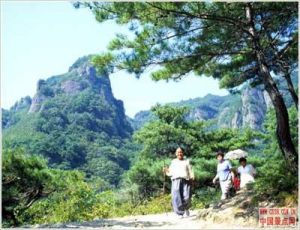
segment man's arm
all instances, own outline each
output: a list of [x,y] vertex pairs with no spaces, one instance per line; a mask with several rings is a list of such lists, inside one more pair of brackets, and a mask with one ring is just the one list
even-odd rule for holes
[[233,168],[230,161],[228,159],[227,163],[228,162],[227,164],[229,169],[230,169],[231,177],[233,181],[235,177],[234,171],[233,173]]
[[239,166],[237,169],[237,177],[240,177],[241,175],[241,171]]
[[167,172],[166,170],[166,175],[171,177],[172,175],[170,168],[168,168]]
[[172,175],[172,162],[170,166],[171,167],[165,167],[164,166],[163,171],[166,175],[171,177]]
[[252,166],[254,165],[251,165],[251,169],[252,171],[253,177],[255,177],[257,173],[256,169]]

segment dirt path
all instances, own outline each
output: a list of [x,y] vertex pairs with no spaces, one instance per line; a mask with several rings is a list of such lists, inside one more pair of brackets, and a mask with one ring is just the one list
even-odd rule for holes
[[216,209],[213,205],[206,209],[192,210],[189,217],[180,218],[172,212],[166,213],[131,216],[105,219],[96,219],[92,221],[78,222],[59,224],[44,225],[30,226],[37,228],[85,228],[90,229],[94,228],[101,229],[249,229],[258,228],[258,207],[251,205],[252,195],[253,197],[253,191],[249,190],[244,191],[240,191],[232,198],[227,201],[217,208]]
[[[191,211],[190,217],[178,218],[174,213],[152,214],[148,215],[130,216],[120,218],[102,219],[92,221],[77,223],[64,224],[53,226],[50,227],[77,228],[84,228],[91,229],[89,228],[106,229],[241,229],[241,226],[237,225],[227,225],[223,223],[218,224],[206,221],[199,219],[198,214],[199,210]],[[246,228],[249,229],[249,226]]]

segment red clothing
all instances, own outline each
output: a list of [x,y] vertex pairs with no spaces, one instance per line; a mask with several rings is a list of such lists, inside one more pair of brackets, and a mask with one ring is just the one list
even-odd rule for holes
[[235,177],[233,181],[233,186],[236,191],[240,189],[240,179],[236,177]]

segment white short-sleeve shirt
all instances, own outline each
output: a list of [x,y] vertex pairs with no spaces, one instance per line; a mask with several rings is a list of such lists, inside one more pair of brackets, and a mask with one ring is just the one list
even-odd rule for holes
[[254,182],[254,177],[256,173],[256,171],[254,167],[250,164],[248,164],[244,167],[242,166],[238,167],[238,173],[240,174],[241,182],[240,186],[241,188],[245,186],[247,183]]
[[189,160],[180,160],[176,158],[177,159],[173,159],[169,168],[169,172],[166,174],[169,176],[171,176],[171,179],[183,178],[187,180],[192,179],[194,178],[194,174]]

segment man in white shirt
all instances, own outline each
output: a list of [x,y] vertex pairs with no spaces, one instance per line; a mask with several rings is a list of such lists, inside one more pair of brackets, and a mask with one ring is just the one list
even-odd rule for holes
[[191,183],[194,179],[194,173],[190,164],[189,160],[184,159],[184,154],[183,149],[179,147],[176,150],[176,159],[173,159],[169,168],[164,168],[164,172],[171,177],[172,183],[171,193],[172,197],[172,204],[174,211],[179,217],[183,217],[183,215],[189,216],[189,209],[191,198]]
[[254,178],[256,174],[256,170],[255,169],[251,164],[247,164],[247,162],[246,158],[240,158],[239,162],[241,165],[242,166],[238,167],[238,172],[240,175],[240,181],[241,179],[240,187],[243,188],[249,183],[254,182]]

